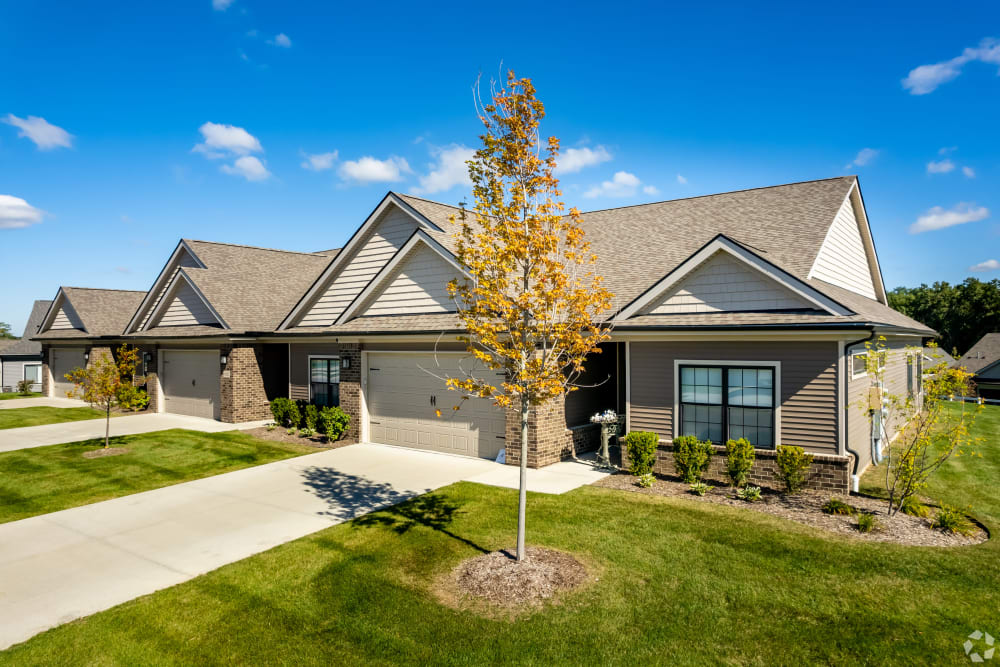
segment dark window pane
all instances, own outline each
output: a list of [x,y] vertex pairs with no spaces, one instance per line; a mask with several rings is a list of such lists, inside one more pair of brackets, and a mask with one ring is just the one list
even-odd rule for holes
[[313,383],[323,383],[328,381],[328,368],[329,364],[327,359],[310,359],[310,378]]

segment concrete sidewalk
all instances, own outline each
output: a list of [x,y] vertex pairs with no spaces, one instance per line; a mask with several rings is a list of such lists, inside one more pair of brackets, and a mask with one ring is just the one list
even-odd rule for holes
[[58,407],[62,408],[81,407],[86,407],[89,405],[82,400],[76,399],[54,397],[50,398],[44,397],[32,397],[28,398],[11,399],[0,401],[0,410],[33,407]]
[[[105,419],[95,419],[0,430],[0,452],[10,451],[105,437]],[[264,425],[269,421],[230,424],[204,418],[162,413],[151,413],[113,417],[110,423],[110,432],[112,436],[129,435],[177,428],[195,430],[205,432],[217,432],[246,429]]]

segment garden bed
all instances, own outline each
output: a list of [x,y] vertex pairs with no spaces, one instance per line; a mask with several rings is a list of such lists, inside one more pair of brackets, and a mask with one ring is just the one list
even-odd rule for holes
[[242,431],[259,439],[290,444],[296,444],[304,446],[310,446],[320,449],[336,449],[353,443],[342,439],[337,441],[331,442],[327,441],[321,434],[315,434],[307,438],[299,435],[289,435],[286,428],[281,427],[277,427],[271,430],[266,427],[257,427],[257,428]]
[[[698,496],[690,490],[690,486],[677,478],[657,476],[653,487],[643,488],[638,485],[635,477],[624,471],[593,483],[598,486],[654,495],[680,497],[692,500],[732,506],[773,515],[856,539],[875,542],[887,542],[916,546],[951,547],[978,544],[986,541],[990,536],[981,526],[974,524],[975,532],[969,536],[944,532],[932,527],[930,518],[915,517],[900,513],[890,518],[886,513],[887,501],[869,496],[834,494],[806,491],[790,495],[763,488],[761,501],[751,503],[737,498],[734,489],[725,485],[713,484],[704,496]],[[832,497],[849,504],[859,513],[875,515],[882,528],[868,534],[860,532],[857,527],[857,516],[825,514],[821,509]]]

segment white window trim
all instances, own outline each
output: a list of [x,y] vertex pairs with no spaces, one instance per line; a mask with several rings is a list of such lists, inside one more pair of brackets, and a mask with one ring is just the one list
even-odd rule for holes
[[852,380],[861,379],[868,376],[867,368],[860,373],[854,373],[854,358],[857,356],[867,356],[867,350],[855,350],[850,353],[851,375]]
[[674,359],[673,380],[674,395],[672,421],[672,433],[674,438],[679,437],[681,429],[680,417],[680,366],[685,365],[699,366],[736,367],[744,366],[753,367],[770,367],[774,369],[774,376],[773,387],[775,399],[774,412],[774,450],[779,445],[783,444],[781,438],[781,361],[753,360],[728,360],[706,359],[691,360],[685,359]]
[[26,370],[29,368],[36,367],[39,369],[38,376],[39,378],[37,382],[33,382],[32,384],[41,384],[43,376],[42,370],[42,366],[41,362],[32,362],[30,363],[24,363],[22,366],[22,374],[21,378],[22,380],[26,379]]
[[[307,382],[309,399],[308,400],[309,404],[312,404],[313,397],[312,386],[313,383],[311,379],[311,361],[314,359],[335,359],[339,361],[341,357],[338,355],[318,354],[316,355],[307,355]],[[341,383],[338,380],[338,385]],[[339,370],[338,372],[338,379],[339,377]]]

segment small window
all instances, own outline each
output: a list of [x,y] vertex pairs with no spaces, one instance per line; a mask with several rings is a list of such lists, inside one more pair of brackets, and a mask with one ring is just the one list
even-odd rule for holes
[[852,366],[852,379],[857,379],[863,377],[867,374],[866,365],[867,354],[866,351],[857,351],[851,354]]
[[309,359],[310,381],[310,398],[312,403],[319,406],[339,406],[339,380],[340,360],[336,357],[330,357],[318,358],[314,357]]
[[24,379],[29,381],[33,384],[41,384],[41,365],[24,365]]
[[736,367],[680,366],[680,433],[721,444],[728,439],[747,438],[755,447],[770,448],[774,446],[775,414],[774,367]]

